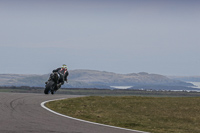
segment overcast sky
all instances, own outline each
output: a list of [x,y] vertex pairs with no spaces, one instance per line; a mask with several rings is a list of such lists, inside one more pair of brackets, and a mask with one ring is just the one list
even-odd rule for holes
[[200,1],[196,0],[0,0],[0,74],[10,73],[23,74],[45,74],[50,72],[54,69],[64,64],[68,65],[69,70],[80,69],[88,69],[120,73],[132,73],[145,72],[166,75],[188,76],[193,75],[200,75]]

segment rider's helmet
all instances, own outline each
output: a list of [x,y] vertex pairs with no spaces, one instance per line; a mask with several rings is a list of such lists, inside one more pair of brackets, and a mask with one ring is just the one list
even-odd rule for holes
[[67,65],[65,64],[63,64],[61,68],[67,69]]

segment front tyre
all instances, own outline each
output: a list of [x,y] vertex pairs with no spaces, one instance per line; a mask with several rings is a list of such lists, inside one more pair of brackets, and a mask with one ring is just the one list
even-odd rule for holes
[[54,83],[51,81],[49,81],[46,85],[45,87],[44,94],[49,94],[49,93],[52,89]]

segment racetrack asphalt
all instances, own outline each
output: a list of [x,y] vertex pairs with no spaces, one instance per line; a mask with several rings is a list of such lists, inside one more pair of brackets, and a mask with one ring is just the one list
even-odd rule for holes
[[78,97],[80,96],[66,95],[56,95],[58,94],[52,95],[39,94],[25,93],[7,93],[1,92],[0,95],[0,133],[143,133],[145,132],[136,131],[132,131],[103,126],[80,121],[64,117],[57,115],[41,107],[41,103],[45,101],[56,99],[65,98],[69,98]]

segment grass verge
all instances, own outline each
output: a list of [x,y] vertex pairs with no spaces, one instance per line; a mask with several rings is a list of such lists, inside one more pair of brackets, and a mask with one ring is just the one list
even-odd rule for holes
[[53,110],[63,114],[77,118],[95,122],[100,123],[121,127],[137,130],[147,131],[154,133],[189,133],[187,132],[196,133],[200,132],[200,97],[147,97],[125,96],[118,97],[110,96],[101,97],[99,96],[90,96],[88,97],[84,97],[55,101],[47,103],[46,106]]

